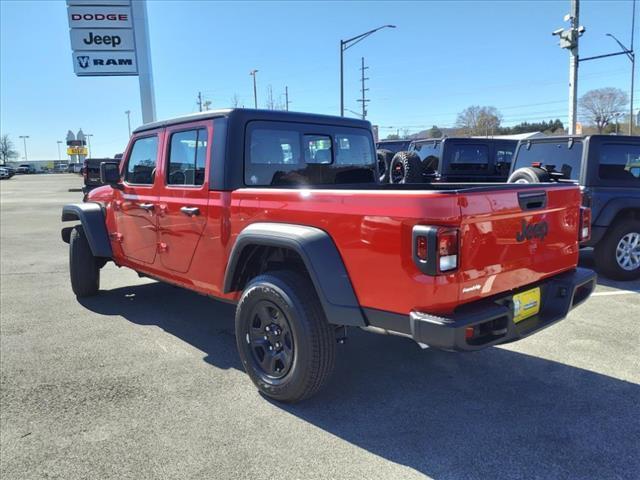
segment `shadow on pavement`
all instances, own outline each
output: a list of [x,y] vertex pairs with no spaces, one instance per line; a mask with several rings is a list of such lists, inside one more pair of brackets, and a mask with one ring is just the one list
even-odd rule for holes
[[[379,336],[353,330],[345,347],[340,347],[336,372],[328,388],[315,397],[299,405],[275,405],[327,432],[385,459],[439,479],[485,478],[632,478],[640,469],[640,414],[640,386],[582,369],[500,348],[493,348],[473,354],[459,354],[420,349],[408,339]],[[155,283],[104,292],[81,303],[91,310],[106,315],[120,315],[137,324],[158,326],[206,353],[206,361],[218,367],[240,369],[233,332],[233,307],[169,285]]]
[[[628,281],[618,281],[607,278],[600,274],[598,274],[597,284],[622,290],[626,290],[640,292],[640,280]],[[593,249],[587,248],[580,250],[579,266],[595,270],[595,266],[593,258]]]

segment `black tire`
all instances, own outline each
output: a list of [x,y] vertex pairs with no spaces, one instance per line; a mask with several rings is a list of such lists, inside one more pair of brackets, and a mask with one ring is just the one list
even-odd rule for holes
[[336,344],[335,330],[327,321],[312,283],[302,275],[288,271],[274,271],[255,277],[246,287],[237,307],[235,320],[236,340],[240,357],[246,371],[261,393],[274,400],[290,403],[298,402],[314,395],[326,384],[334,368]]
[[551,178],[549,174],[544,170],[540,168],[536,167],[525,167],[516,170],[510,175],[507,181],[509,183],[545,183],[550,182]]
[[77,226],[71,231],[69,254],[69,264],[71,284],[74,293],[78,298],[93,296],[99,292],[100,273],[99,261],[93,255],[88,242],[81,226]]
[[[624,263],[624,259],[628,257],[627,269],[622,265],[617,256],[619,247],[623,239],[640,239],[640,220],[632,219],[625,219],[614,224],[605,235],[603,239],[594,247],[594,259],[597,271],[612,279],[626,281],[640,279],[640,244],[636,243],[631,249],[629,256],[625,256],[620,260]],[[639,262],[633,262],[635,258]]]
[[389,173],[392,160],[394,156],[394,152],[384,149],[377,150],[377,155],[379,174],[380,174],[379,179],[380,183],[389,183]]
[[397,153],[396,153],[392,160],[390,170],[390,183],[396,184],[417,183],[422,183],[423,179],[422,164],[419,155],[412,151],[402,151]]

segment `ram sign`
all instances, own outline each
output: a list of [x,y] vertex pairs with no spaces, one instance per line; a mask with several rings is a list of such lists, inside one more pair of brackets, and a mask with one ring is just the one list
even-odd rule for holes
[[130,0],[67,0],[67,14],[69,23],[73,65],[75,74],[79,76],[101,76],[138,75],[138,69],[134,25]]

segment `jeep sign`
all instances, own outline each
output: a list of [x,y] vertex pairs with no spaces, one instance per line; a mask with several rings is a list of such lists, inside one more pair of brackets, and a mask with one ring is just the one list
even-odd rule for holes
[[71,42],[71,46],[74,51],[93,51],[97,50],[114,51],[121,51],[134,50],[135,46],[132,29],[70,29]]
[[114,75],[137,75],[137,67],[135,52],[99,52],[94,51],[90,52],[73,52],[74,73],[79,76]]

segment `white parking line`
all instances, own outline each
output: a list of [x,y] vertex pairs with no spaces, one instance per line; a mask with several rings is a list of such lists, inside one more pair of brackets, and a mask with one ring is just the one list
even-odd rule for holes
[[597,292],[592,294],[592,296],[610,296],[617,295],[632,294],[636,294],[640,293],[639,291],[629,291],[627,290],[621,291],[617,290],[619,291],[615,291]]

